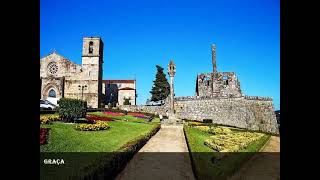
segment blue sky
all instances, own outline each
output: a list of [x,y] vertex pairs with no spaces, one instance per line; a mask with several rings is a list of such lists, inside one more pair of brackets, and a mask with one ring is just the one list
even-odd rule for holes
[[191,96],[195,94],[195,85],[196,75],[199,73],[212,71],[211,56],[211,44],[216,44],[217,67],[218,71],[235,72],[240,80],[242,92],[247,95],[269,96],[273,98],[275,109],[280,109],[280,0],[209,0],[205,1],[197,0],[190,1],[172,0],[168,1],[162,0],[134,0],[128,1],[112,0],[40,0],[40,58],[46,55],[54,49],[63,56],[79,64],[81,63],[82,38],[86,36],[100,36],[104,42],[104,52],[103,79],[137,79],[138,104],[143,104],[150,96],[150,91],[155,77],[157,64],[167,69],[167,65],[172,58],[176,64],[177,70],[175,78],[175,96]]

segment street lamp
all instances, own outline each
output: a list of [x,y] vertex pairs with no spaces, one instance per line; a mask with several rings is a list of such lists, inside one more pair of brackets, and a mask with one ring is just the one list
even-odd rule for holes
[[81,96],[82,98],[81,99],[83,100],[83,91],[87,89],[87,85],[83,86],[79,85],[78,88],[79,86],[79,90],[81,90]]

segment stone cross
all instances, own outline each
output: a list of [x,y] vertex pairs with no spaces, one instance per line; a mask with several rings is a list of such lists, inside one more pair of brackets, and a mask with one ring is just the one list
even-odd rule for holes
[[212,44],[212,48],[211,46],[212,50],[212,61],[213,69],[213,73],[216,73],[217,72],[216,57],[216,48],[215,44]]
[[176,66],[172,60],[171,60],[168,66],[168,73],[170,77],[170,109],[171,113],[174,113],[174,85],[173,81],[176,71]]

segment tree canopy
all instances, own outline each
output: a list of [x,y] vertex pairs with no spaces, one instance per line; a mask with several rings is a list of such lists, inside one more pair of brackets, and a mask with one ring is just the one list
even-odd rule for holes
[[151,101],[157,101],[166,99],[170,93],[170,86],[167,80],[166,76],[163,71],[165,69],[158,65],[156,65],[157,71],[156,78],[153,82],[153,86],[151,91],[150,92],[152,96],[151,99]]

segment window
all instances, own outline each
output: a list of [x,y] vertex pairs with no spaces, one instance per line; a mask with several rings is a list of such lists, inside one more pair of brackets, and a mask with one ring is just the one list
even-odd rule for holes
[[89,54],[92,54],[93,52],[93,42],[91,40],[89,43]]
[[210,77],[204,77],[204,80],[206,84],[206,86],[209,86],[210,84],[210,79],[211,81]]
[[50,62],[47,67],[48,68],[48,72],[53,75],[54,74],[56,74],[58,70],[58,67],[56,63],[54,62]]
[[228,85],[228,77],[227,76],[223,76],[223,83],[224,85]]
[[49,97],[51,97],[55,98],[56,97],[56,93],[52,88],[49,92]]

